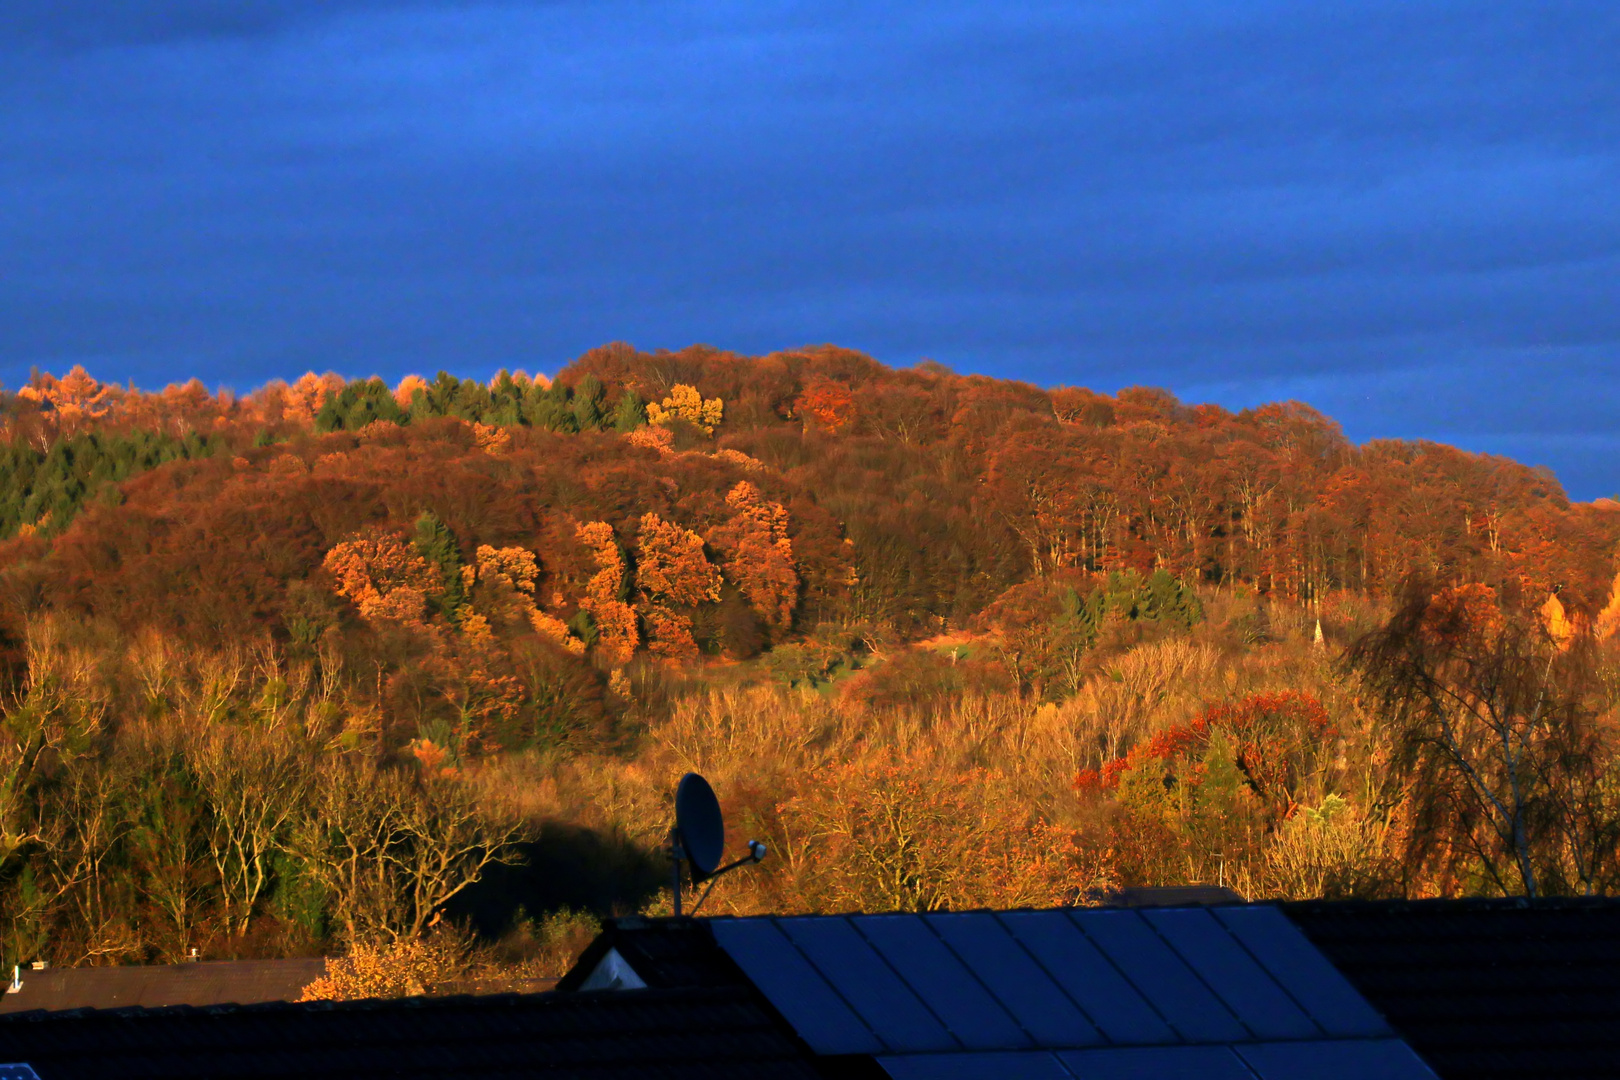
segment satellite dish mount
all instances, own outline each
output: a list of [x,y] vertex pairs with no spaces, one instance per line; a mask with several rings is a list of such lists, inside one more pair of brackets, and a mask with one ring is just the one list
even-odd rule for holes
[[672,863],[673,915],[681,916],[682,864],[686,863],[692,886],[709,883],[690,914],[695,915],[719,877],[742,866],[756,864],[765,858],[768,849],[760,840],[749,840],[747,855],[726,865],[719,865],[724,849],[724,825],[718,801],[710,785],[701,775],[689,772],[682,777],[676,792],[676,820],[670,834],[670,855]]

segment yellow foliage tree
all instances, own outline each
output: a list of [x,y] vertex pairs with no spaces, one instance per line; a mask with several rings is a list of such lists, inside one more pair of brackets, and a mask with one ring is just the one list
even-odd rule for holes
[[480,449],[491,455],[499,455],[510,448],[512,437],[510,430],[498,426],[475,422],[473,426],[475,439]]
[[649,422],[656,425],[667,425],[677,421],[684,421],[700,429],[706,434],[711,434],[721,421],[723,414],[723,401],[718,398],[703,400],[697,388],[684,384],[677,384],[671,389],[671,394],[660,403],[648,403],[647,412]]
[[446,934],[425,939],[404,939],[382,946],[357,943],[348,956],[329,959],[326,974],[305,987],[299,1000],[304,1001],[394,998],[431,994],[439,984],[455,979],[466,967],[465,950]]
[[1539,610],[1544,627],[1556,645],[1562,648],[1569,644],[1575,633],[1574,625],[1569,618],[1563,605],[1556,594],[1551,594]]
[[487,544],[479,546],[475,554],[477,580],[493,581],[498,580],[515,590],[532,596],[540,570],[535,553],[516,546],[497,548]]

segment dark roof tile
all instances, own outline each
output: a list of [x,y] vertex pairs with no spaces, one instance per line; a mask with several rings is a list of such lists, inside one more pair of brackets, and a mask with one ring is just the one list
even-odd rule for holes
[[124,1080],[152,1077],[482,1077],[529,1076],[597,1078],[642,1077],[715,1078],[771,1076],[815,1078],[807,1051],[769,1006],[747,987],[695,987],[690,989],[426,999],[349,1003],[272,1004],[227,1009],[183,1007],[15,1014],[0,1019],[0,1061],[27,1061],[46,1080],[117,1076]]
[[1284,912],[1443,1077],[1468,1080],[1516,1076],[1620,1076],[1620,901],[1607,899],[1481,900],[1312,903],[1283,904]]
[[38,1010],[60,1010],[85,1007],[105,1009],[129,1006],[158,1007],[177,1004],[250,1003],[296,999],[306,986],[325,973],[326,960],[318,958],[245,961],[205,961],[168,965],[62,968],[21,971],[22,989],[0,995],[0,1014]]

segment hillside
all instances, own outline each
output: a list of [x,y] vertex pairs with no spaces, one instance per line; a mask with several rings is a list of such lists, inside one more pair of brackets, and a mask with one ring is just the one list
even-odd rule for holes
[[[713,905],[736,910],[1052,902],[1117,886],[1224,878],[1257,895],[1512,891],[1489,815],[1436,802],[1448,781],[1422,753],[1408,667],[1459,679],[1484,664],[1541,656],[1579,749],[1592,830],[1616,817],[1610,649],[1620,511],[1572,503],[1545,471],[1428,442],[1349,443],[1331,420],[1296,402],[1233,413],[1141,387],[1110,395],[954,374],[934,364],[900,371],[832,346],[747,358],[701,348],[652,355],[610,344],[545,377],[383,382],[310,375],[239,397],[191,383],[151,394],[100,384],[79,369],[0,397],[0,643],[9,679],[0,878],[7,929],[5,961],[107,962],[186,953],[263,954],[418,936],[448,911],[495,935],[553,908],[657,905],[665,795],[687,767],[714,778],[738,831],[766,837],[780,857],[717,891]],[[1615,870],[1565,831],[1533,856],[1541,888],[1607,888]]]

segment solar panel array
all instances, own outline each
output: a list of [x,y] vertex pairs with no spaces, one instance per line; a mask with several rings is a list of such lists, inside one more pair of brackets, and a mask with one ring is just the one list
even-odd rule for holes
[[1329,961],[1273,906],[1112,909],[715,919],[711,925],[717,942],[817,1054],[873,1054],[896,1077],[1097,1077],[1103,1080],[1179,1074],[1269,1080],[1332,1080],[1340,1076],[1433,1077]]
[[1375,1080],[1433,1079],[1434,1075],[1402,1040],[1393,1039],[1257,1043],[1228,1046],[1177,1046],[1098,1049],[1077,1051],[972,1052],[877,1057],[894,1080],[1167,1080],[1186,1077],[1201,1080]]

